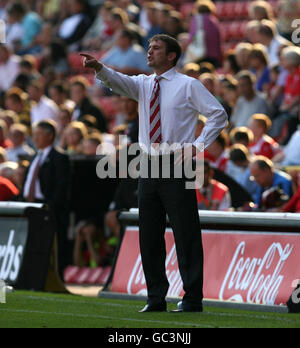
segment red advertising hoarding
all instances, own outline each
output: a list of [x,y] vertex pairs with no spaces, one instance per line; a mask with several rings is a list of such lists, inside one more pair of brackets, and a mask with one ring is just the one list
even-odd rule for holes
[[[204,262],[204,297],[208,299],[229,300],[250,303],[274,305],[285,304],[292,292],[295,285],[295,280],[300,277],[299,261],[300,249],[300,233],[286,233],[222,231],[203,230]],[[146,295],[147,293],[139,248],[138,227],[128,227],[126,231],[117,262],[112,285],[112,291],[130,294]],[[184,294],[180,275],[178,268],[175,246],[172,230],[167,228],[165,236],[167,252],[166,265],[166,271],[170,285],[168,296],[173,297],[179,297]]]

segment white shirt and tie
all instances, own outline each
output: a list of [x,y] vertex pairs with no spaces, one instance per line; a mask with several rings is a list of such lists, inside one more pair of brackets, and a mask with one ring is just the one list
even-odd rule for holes
[[[52,150],[52,146],[48,146],[48,147],[42,150],[39,150],[30,167],[29,170],[24,186],[24,191],[23,195],[25,198],[29,197],[31,183],[34,178],[34,174],[37,166],[38,164],[39,168],[43,165],[51,150]],[[38,178],[35,182],[35,190],[34,188],[35,197],[33,198],[40,200],[44,200],[45,198],[41,191],[40,182]]]
[[[193,144],[196,146],[203,143],[205,148],[209,146],[226,126],[228,118],[226,113],[221,105],[211,93],[204,87],[200,81],[177,72],[174,67],[163,74],[159,76],[160,93],[161,143],[167,143],[171,145],[178,142],[182,148],[184,144]],[[150,104],[155,83],[156,74],[148,76],[143,74],[136,76],[128,76],[117,72],[103,65],[101,71],[95,76],[106,86],[119,94],[135,100],[139,103],[139,143],[143,145],[147,152],[151,153],[150,126]],[[195,133],[199,112],[207,117],[207,121],[201,135],[195,140]]]

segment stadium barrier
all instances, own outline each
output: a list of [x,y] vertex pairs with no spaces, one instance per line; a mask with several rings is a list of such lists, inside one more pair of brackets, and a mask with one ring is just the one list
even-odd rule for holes
[[[277,305],[285,305],[294,289],[300,276],[299,262],[300,244],[300,214],[264,213],[251,213],[204,211],[199,211],[202,229],[204,250],[204,297],[208,299],[226,301],[233,301],[250,304]],[[119,217],[124,232],[109,280],[103,290],[111,289],[112,292],[143,296],[147,295],[145,280],[142,267],[138,238],[138,209],[133,209],[128,212],[122,212]],[[172,231],[169,225],[165,235],[167,252],[166,265],[166,271],[170,285],[168,297],[181,297],[184,293],[177,263],[176,252]],[[296,302],[300,299],[293,298]]]
[[51,212],[41,204],[37,204],[13,202],[0,202],[0,278],[10,285],[17,289],[41,291],[66,292],[66,290],[58,275],[57,268],[57,253],[55,239],[55,223]]

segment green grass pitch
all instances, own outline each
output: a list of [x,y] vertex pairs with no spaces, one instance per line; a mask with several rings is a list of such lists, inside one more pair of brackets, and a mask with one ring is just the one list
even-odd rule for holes
[[[180,328],[184,329],[197,328],[214,328],[218,327],[231,328],[300,328],[300,314],[274,313],[268,313],[228,309],[212,307],[205,307],[203,313],[137,313],[145,304],[141,302],[99,298],[93,298],[67,294],[56,294],[21,291],[17,291],[7,295],[6,304],[0,304],[0,328],[157,328]],[[175,310],[176,304],[170,303],[167,308]]]

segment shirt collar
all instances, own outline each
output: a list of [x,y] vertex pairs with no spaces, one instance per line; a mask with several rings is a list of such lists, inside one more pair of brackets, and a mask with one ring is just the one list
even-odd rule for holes
[[[170,69],[158,77],[161,78],[159,79],[163,78],[168,80],[172,80],[176,73],[176,67],[174,67]],[[155,77],[157,77],[157,76],[158,75],[154,74]]]

